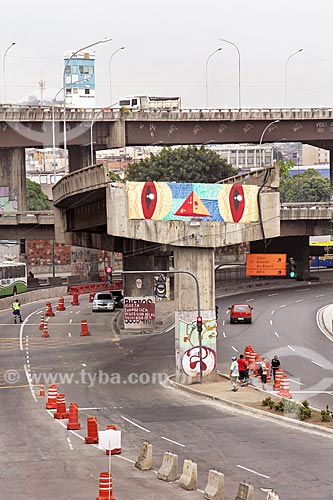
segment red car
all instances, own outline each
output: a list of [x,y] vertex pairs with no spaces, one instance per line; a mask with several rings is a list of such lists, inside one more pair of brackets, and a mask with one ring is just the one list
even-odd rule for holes
[[252,323],[252,310],[253,308],[247,304],[234,304],[228,309],[230,312],[230,323],[242,322],[245,323]]

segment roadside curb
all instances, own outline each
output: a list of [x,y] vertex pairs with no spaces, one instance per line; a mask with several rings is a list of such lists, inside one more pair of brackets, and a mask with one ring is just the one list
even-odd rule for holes
[[303,431],[321,435],[333,439],[333,430],[323,427],[282,416],[268,413],[262,410],[257,409],[235,402],[227,400],[223,398],[203,393],[189,386],[185,386],[170,379],[176,375],[172,375],[167,378],[166,384],[178,390],[189,393],[204,399],[208,399],[216,402],[220,402],[224,405],[238,410],[242,412],[254,416],[265,418],[266,420],[277,421],[281,424],[296,428]]

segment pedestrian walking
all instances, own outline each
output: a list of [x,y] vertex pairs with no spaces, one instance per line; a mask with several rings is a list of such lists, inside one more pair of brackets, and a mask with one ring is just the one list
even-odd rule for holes
[[235,392],[238,390],[237,385],[237,380],[239,376],[239,372],[238,367],[237,358],[235,355],[233,358],[232,356],[232,361],[230,367],[230,376],[232,387],[232,389],[231,390]]
[[241,383],[241,387],[242,386],[248,385],[249,379],[249,367],[247,362],[244,358],[244,354],[241,354],[237,360],[239,373],[239,379]]
[[273,378],[273,379],[275,383],[276,370],[278,370],[279,369],[281,365],[280,360],[279,360],[277,355],[274,355],[273,359],[271,360],[271,364],[270,373]]
[[267,383],[267,379],[268,369],[265,362],[266,357],[262,357],[262,361],[260,363],[258,368],[258,372],[261,378],[262,385],[262,389],[265,390],[265,384]]

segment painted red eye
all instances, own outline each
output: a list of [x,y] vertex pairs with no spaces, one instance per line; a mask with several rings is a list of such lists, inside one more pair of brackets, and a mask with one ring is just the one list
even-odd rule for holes
[[154,182],[146,182],[144,185],[141,196],[141,201],[144,217],[147,219],[151,219],[154,213],[156,207],[157,201],[157,191]]
[[243,186],[237,184],[232,186],[229,195],[229,201],[232,217],[234,222],[239,222],[243,215],[245,206],[245,200]]

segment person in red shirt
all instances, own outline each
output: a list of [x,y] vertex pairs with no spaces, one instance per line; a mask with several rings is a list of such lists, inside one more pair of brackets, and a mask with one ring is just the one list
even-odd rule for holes
[[248,364],[244,357],[242,353],[237,360],[239,372],[239,379],[241,383],[241,385],[247,385],[249,381],[248,366]]

